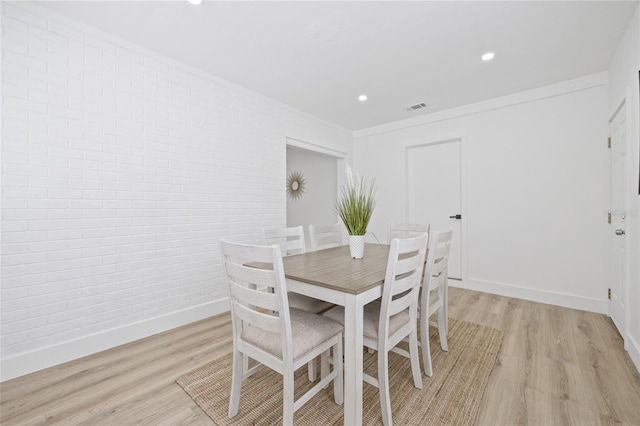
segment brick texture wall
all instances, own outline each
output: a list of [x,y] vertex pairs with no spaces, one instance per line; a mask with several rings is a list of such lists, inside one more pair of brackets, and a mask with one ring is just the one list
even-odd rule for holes
[[[204,306],[207,314],[217,313],[213,303],[227,298],[217,246],[221,237],[245,241],[260,241],[262,227],[286,224],[286,137],[291,137],[350,154],[352,147],[351,133],[271,100],[29,4],[2,2],[2,212],[1,357],[4,362],[3,380],[50,364],[54,347],[138,324]],[[64,361],[102,348],[77,346],[55,362]],[[163,321],[128,339],[180,325],[180,321]],[[19,356],[36,353],[39,361]]]

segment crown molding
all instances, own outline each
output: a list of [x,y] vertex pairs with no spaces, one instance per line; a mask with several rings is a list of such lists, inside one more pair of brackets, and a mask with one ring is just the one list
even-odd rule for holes
[[352,134],[354,140],[370,136],[428,124],[460,117],[475,114],[539,100],[597,87],[608,85],[608,73],[604,72],[580,78],[566,81],[561,83],[493,99],[467,105],[422,116],[355,131]]

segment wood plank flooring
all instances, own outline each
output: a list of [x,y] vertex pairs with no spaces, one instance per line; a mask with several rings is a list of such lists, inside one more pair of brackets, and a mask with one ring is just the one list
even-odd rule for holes
[[[604,425],[615,424],[640,425],[640,376],[622,347],[622,341],[610,319],[601,315],[451,287],[449,299],[451,317],[503,330],[505,334],[498,360],[490,379],[476,423],[480,425]],[[231,326],[229,314],[224,314],[106,351],[5,382],[0,385],[0,421],[3,426],[52,424],[77,425],[209,425],[214,424],[174,381],[178,376],[231,351]]]

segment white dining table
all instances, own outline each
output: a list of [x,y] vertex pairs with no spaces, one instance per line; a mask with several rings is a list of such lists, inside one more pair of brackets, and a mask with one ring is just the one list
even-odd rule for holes
[[288,290],[340,305],[345,307],[344,336],[344,381],[345,385],[344,400],[344,425],[362,425],[363,401],[363,307],[368,303],[381,297],[389,250],[389,245],[366,244],[363,259],[351,259],[348,245],[296,255],[283,258],[285,276]]

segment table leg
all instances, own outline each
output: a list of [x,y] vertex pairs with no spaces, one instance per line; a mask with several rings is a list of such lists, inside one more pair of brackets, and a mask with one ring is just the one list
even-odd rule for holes
[[345,294],[345,348],[344,352],[345,356],[344,369],[345,392],[344,399],[344,424],[348,426],[362,425],[363,384],[363,306],[362,301],[355,295]]

